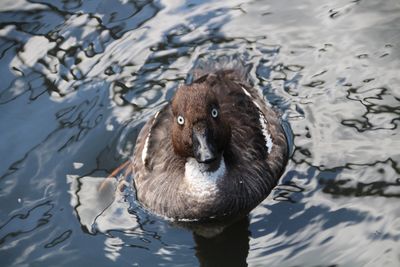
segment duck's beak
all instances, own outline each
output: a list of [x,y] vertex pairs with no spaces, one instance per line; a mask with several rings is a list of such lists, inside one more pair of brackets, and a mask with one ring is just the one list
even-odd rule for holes
[[196,159],[199,163],[209,164],[210,163],[217,159],[216,146],[213,140],[211,131],[207,127],[205,123],[197,123],[193,128],[192,138],[193,146],[193,152]]

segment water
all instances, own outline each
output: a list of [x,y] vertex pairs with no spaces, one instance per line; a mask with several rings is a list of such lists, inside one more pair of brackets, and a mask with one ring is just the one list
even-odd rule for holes
[[[199,266],[333,266],[400,266],[400,141],[398,128],[400,121],[400,4],[397,0],[281,1],[167,1],[43,1],[5,0],[0,5],[0,245],[0,266]],[[273,193],[251,213],[250,218],[233,226],[217,239],[207,240],[144,212],[136,204],[132,190],[128,188],[121,192],[111,187],[101,196],[96,189],[107,175],[131,155],[138,132],[143,124],[173,93],[199,59],[238,55],[253,66],[250,73],[256,86],[271,103],[279,107],[291,125],[294,137],[293,152],[285,173]]]

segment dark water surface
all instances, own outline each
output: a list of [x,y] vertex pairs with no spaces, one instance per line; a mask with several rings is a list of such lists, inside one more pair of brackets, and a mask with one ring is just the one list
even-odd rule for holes
[[[7,266],[232,266],[400,266],[400,4],[399,0],[277,1],[205,1],[191,0],[127,1],[98,1],[2,0],[0,7],[0,266]],[[138,132],[143,124],[173,93],[199,59],[240,54],[244,61],[253,64],[251,74],[256,86],[269,101],[280,108],[291,125],[294,137],[293,152],[285,173],[273,193],[251,213],[249,220],[240,222],[215,239],[205,239],[144,212],[137,206],[132,189],[127,189],[113,197],[113,187],[103,195],[97,194],[97,187],[105,177],[131,155]]]

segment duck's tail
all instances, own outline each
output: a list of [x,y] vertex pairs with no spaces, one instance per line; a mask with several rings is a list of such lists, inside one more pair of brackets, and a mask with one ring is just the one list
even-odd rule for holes
[[[117,178],[119,174],[122,174],[123,176],[124,177],[128,177],[131,173],[132,175],[133,170],[131,166],[131,160],[128,160],[122,164],[115,169],[101,184],[99,188],[99,192],[104,191],[107,186],[108,183],[111,182],[112,178],[119,180]],[[123,174],[122,173],[124,170],[124,173]]]

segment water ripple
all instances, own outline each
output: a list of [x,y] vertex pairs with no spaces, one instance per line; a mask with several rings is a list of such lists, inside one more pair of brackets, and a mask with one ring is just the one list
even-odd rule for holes
[[[256,1],[149,1],[92,1],[8,0],[0,4],[0,156],[0,195],[3,201],[0,210],[0,259],[3,266],[46,265],[52,266],[91,265],[105,266],[126,264],[147,266],[168,265],[185,266],[234,264],[245,266],[398,266],[400,227],[398,203],[400,183],[398,125],[400,116],[399,76],[399,6],[396,0],[270,2]],[[271,195],[252,212],[248,220],[241,221],[215,239],[204,239],[150,214],[137,205],[131,180],[113,184],[102,194],[97,189],[110,172],[131,157],[137,136],[145,121],[171,98],[178,85],[190,81],[190,71],[200,62],[224,57],[230,59],[238,56],[249,65],[250,78],[256,89],[282,113],[289,136],[292,153],[286,171]]]

